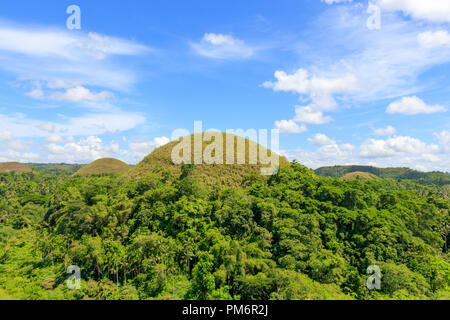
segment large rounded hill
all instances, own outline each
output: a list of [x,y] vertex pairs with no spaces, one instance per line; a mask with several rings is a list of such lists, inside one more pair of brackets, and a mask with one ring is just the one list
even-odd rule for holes
[[[207,185],[240,185],[249,174],[257,175],[261,175],[261,169],[269,169],[271,166],[269,162],[260,156],[265,155],[270,159],[272,152],[256,142],[232,134],[215,132],[216,133],[207,133],[203,132],[184,137],[169,143],[156,149],[146,157],[136,166],[129,171],[129,178],[136,178],[151,174],[160,174],[166,170],[175,176],[181,175],[182,164],[174,163],[172,155],[178,153],[179,156],[184,156],[184,151],[178,152],[178,148],[183,139],[190,139],[190,146],[185,150],[189,150],[190,156],[190,161],[185,161],[182,163],[194,163],[192,175]],[[290,164],[285,158],[273,153],[273,156],[277,156],[279,163],[278,167],[284,167]],[[230,162],[230,154],[234,160],[231,164],[227,164],[227,145],[233,146],[228,154],[228,163]],[[223,154],[221,158],[218,152],[216,157],[216,150],[219,145],[223,146]],[[212,164],[210,159],[204,157],[205,154],[216,158]],[[195,160],[201,152],[202,157],[201,162]],[[201,149],[197,146],[201,143]],[[218,159],[222,158],[220,164]],[[194,141],[197,142],[194,147]],[[256,157],[250,156],[256,154]]]
[[27,172],[32,172],[32,169],[26,165],[18,162],[7,162],[5,163],[0,163],[0,172],[4,172],[2,173],[9,172],[22,172],[20,173]]
[[351,180],[368,181],[375,180],[379,180],[379,177],[371,173],[365,172],[352,172],[344,175],[341,179],[342,180],[347,180],[345,181]]
[[102,158],[104,159],[99,159],[89,164],[84,166],[77,171],[73,176],[88,175],[108,174],[119,173],[123,173],[128,172],[131,167],[127,164],[117,159],[111,158]]

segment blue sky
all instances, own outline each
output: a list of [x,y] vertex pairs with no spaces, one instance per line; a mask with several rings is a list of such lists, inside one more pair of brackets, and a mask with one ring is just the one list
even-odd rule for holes
[[[169,141],[174,130],[182,128],[192,131],[194,120],[201,120],[205,129],[280,129],[280,152],[312,168],[338,164],[366,164],[380,166],[405,166],[425,171],[436,170],[450,171],[450,5],[449,1],[389,0],[360,1],[338,0],[268,1],[126,1],[40,1],[6,0],[0,6],[0,161],[87,163],[100,157],[115,157],[135,164],[156,147]],[[81,8],[81,30],[68,30],[66,8],[75,4]],[[367,24],[380,11],[380,24]]]

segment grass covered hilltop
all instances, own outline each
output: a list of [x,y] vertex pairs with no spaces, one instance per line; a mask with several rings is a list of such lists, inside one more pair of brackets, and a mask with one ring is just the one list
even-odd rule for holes
[[[283,158],[278,174],[263,177],[254,167],[247,165],[175,165],[169,161],[170,144],[156,150],[130,171],[109,174],[91,170],[88,175],[77,175],[63,166],[32,166],[32,172],[0,172],[0,299],[314,299],[450,299],[449,214],[449,185],[440,183],[449,177],[443,172],[440,180],[407,179],[355,174],[349,179],[340,179],[348,172],[332,177],[322,177],[297,162],[289,163]],[[367,268],[375,264],[382,270],[381,290],[366,290]],[[81,289],[69,290],[66,285],[66,270],[72,264],[81,268]]]
[[128,171],[131,167],[127,164],[119,160],[111,158],[102,158],[104,159],[99,159],[89,164],[82,167],[74,174],[75,176],[80,175],[88,175],[92,174],[96,175],[103,174],[120,173],[124,173]]
[[31,168],[24,164],[17,162],[7,162],[5,163],[0,163],[0,173],[15,172],[31,172],[32,170]]

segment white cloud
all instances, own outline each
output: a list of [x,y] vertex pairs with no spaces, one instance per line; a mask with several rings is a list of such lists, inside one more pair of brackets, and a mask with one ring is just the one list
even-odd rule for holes
[[449,46],[450,44],[450,34],[445,30],[434,31],[429,31],[421,33],[417,36],[418,41],[421,47],[426,48],[434,48],[442,46]]
[[279,121],[275,121],[275,128],[280,130],[280,133],[301,133],[306,131],[307,129],[305,125],[303,125],[299,126],[294,120],[283,120]]
[[[328,104],[337,108],[336,99],[339,103],[344,102],[349,107],[385,99],[391,99],[416,94],[431,86],[430,82],[419,82],[421,74],[433,67],[450,62],[450,46],[443,46],[436,48],[430,55],[430,50],[421,47],[418,41],[418,34],[424,32],[424,26],[414,21],[408,20],[392,14],[384,14],[382,18],[382,29],[373,32],[365,27],[367,18],[366,7],[359,4],[352,6],[335,6],[328,9],[316,20],[317,28],[308,33],[307,37],[301,39],[295,48],[302,47],[301,58],[303,65],[300,70],[292,74],[278,73],[279,80],[265,83],[265,85],[280,91],[291,91],[296,92],[312,100],[313,109],[323,111]],[[320,79],[334,80],[339,79],[342,87],[329,86],[334,90],[316,86],[314,92],[309,85],[312,75]]]
[[81,85],[81,83],[79,82],[70,82],[72,83],[67,82],[62,79],[52,79],[47,82],[47,88],[54,89],[68,89],[75,86]]
[[354,75],[350,74],[340,77],[319,77],[315,75],[311,76],[307,70],[303,69],[299,69],[292,74],[288,74],[283,71],[277,71],[273,74],[277,81],[273,82],[269,81],[262,83],[264,87],[273,89],[274,91],[295,92],[301,95],[305,95],[313,101],[314,105],[320,109],[327,110],[334,109],[337,105],[333,95],[338,94],[352,92],[356,86],[357,80]]
[[39,81],[34,81],[33,88],[32,90],[26,93],[26,96],[30,97],[34,99],[41,99],[44,97],[44,93],[42,89],[41,90],[41,85]]
[[255,48],[249,46],[242,40],[236,38],[230,35],[219,34],[209,33],[205,33],[201,41],[197,43],[190,43],[191,48],[199,55],[209,58],[218,59],[247,59],[253,56],[255,52]]
[[4,152],[0,152],[0,162],[5,162],[16,161],[26,163],[34,161],[38,159],[39,159],[39,155],[35,153],[28,152],[24,153],[22,153],[8,149]]
[[335,144],[335,141],[331,139],[327,136],[324,134],[315,134],[313,137],[308,139],[308,140],[312,145],[319,146],[330,145]]
[[87,33],[71,32],[60,30],[16,27],[0,25],[0,50],[33,56],[77,60],[83,59],[86,55],[94,57],[97,59],[103,59],[110,55],[134,55],[141,54],[149,50],[147,47],[123,39],[105,36],[94,33]]
[[42,99],[44,97],[44,93],[43,93],[42,89],[34,89],[26,93],[26,95],[34,99]]
[[157,137],[150,141],[128,141],[126,138],[125,141],[129,147],[128,157],[133,163],[137,163],[150,153],[156,148],[166,144],[170,142],[170,139],[166,137]]
[[303,106],[296,106],[296,115],[294,119],[294,121],[301,123],[312,124],[324,124],[329,122],[332,121],[332,118],[327,116],[325,118],[322,111],[314,111],[314,108],[311,106],[301,107]]
[[434,134],[439,140],[439,141],[443,147],[449,151],[450,151],[450,131],[444,130],[439,133],[434,133]]
[[293,92],[300,94],[304,98],[311,100],[311,104],[307,106],[296,106],[296,116],[291,122],[307,124],[324,124],[330,122],[332,118],[324,115],[322,110],[333,110],[338,106],[334,96],[352,92],[355,88],[357,80],[351,73],[341,77],[320,77],[313,75],[311,76],[307,70],[303,69],[299,69],[292,74],[288,74],[283,71],[276,71],[274,75],[277,81],[273,82],[269,81],[262,83],[264,87],[273,89],[274,91]]
[[389,105],[386,111],[387,113],[392,114],[399,113],[409,115],[424,114],[428,114],[440,112],[446,112],[447,110],[445,107],[438,105],[431,106],[426,104],[423,100],[415,96],[410,97],[404,97],[400,100],[394,102]]
[[290,160],[296,159],[301,163],[311,168],[316,168],[324,166],[345,165],[370,165],[378,167],[407,167],[424,171],[441,171],[448,172],[450,165],[450,133],[445,130],[443,132],[434,134],[440,139],[441,144],[447,143],[447,147],[427,144],[418,139],[410,137],[396,137],[385,140],[370,139],[362,143],[359,149],[350,144],[337,145],[334,141],[326,136],[312,137],[320,148],[314,152],[307,151],[299,149],[289,150],[282,150],[279,152]]
[[48,160],[52,162],[79,163],[88,163],[100,158],[109,157],[114,157],[120,155],[119,145],[115,142],[111,142],[108,146],[103,142],[101,138],[95,136],[91,136],[76,142],[70,142],[62,144],[51,143],[45,146],[45,149],[48,153]]
[[428,20],[434,22],[450,22],[450,4],[448,0],[431,0],[427,1],[423,0],[377,0],[376,3],[378,5],[384,10],[395,11],[402,11],[405,15],[409,15],[414,18],[419,19],[423,19]]
[[360,147],[360,155],[363,157],[374,158],[395,156],[401,154],[428,154],[435,153],[439,151],[439,146],[435,145],[428,145],[420,140],[418,139],[406,136],[398,136],[385,140],[369,139],[364,142]]
[[112,93],[104,91],[97,93],[93,93],[88,89],[82,86],[77,86],[72,88],[67,89],[64,93],[60,92],[55,93],[52,97],[55,99],[60,100],[73,102],[88,101],[101,101],[109,99],[113,97]]
[[52,135],[46,138],[45,141],[49,142],[50,143],[63,143],[64,141],[64,139],[60,136],[55,134],[53,135]]
[[29,149],[33,143],[32,141],[14,140],[12,140],[7,143],[8,150],[9,149],[16,151],[22,151],[29,150]]
[[352,151],[356,149],[356,147],[354,145],[350,144],[346,143],[348,144],[344,144],[340,145],[340,148],[345,151]]
[[2,131],[4,132],[0,132],[0,141],[8,141],[12,139],[13,138],[13,134],[9,131]]
[[375,135],[384,136],[392,135],[396,133],[396,129],[390,125],[385,128],[383,128],[375,129],[374,132]]
[[[99,135],[107,133],[115,133],[130,130],[146,122],[146,118],[140,113],[118,111],[107,113],[90,113],[78,116],[66,117],[62,117],[62,121],[52,123],[54,128],[53,133],[63,136],[80,136]],[[40,120],[27,118],[22,116],[8,115],[0,114],[0,122],[5,130],[10,132],[17,137],[21,137],[44,138],[48,136],[48,132],[41,129],[42,125],[48,126],[48,122]]]
[[55,128],[54,124],[49,122],[45,123],[43,123],[38,126],[39,129],[40,127],[40,129],[49,133],[50,133],[54,132]]
[[[10,72],[25,80],[40,81],[51,79],[59,79],[67,83],[81,81],[89,85],[106,87],[116,90],[127,90],[132,86],[136,78],[135,71],[128,68],[123,68],[115,58],[121,56],[135,56],[153,51],[144,45],[123,39],[101,35],[95,33],[71,32],[67,30],[22,26],[0,23],[0,69]],[[27,94],[34,98],[42,98],[43,92],[39,88],[35,88]]]

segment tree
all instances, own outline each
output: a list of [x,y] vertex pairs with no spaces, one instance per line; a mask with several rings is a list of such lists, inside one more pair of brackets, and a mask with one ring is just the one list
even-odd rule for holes
[[212,273],[213,267],[213,256],[206,252],[199,252],[197,256],[199,260],[193,270],[193,282],[190,290],[187,296],[196,299],[206,300],[215,288],[215,282],[214,277]]

